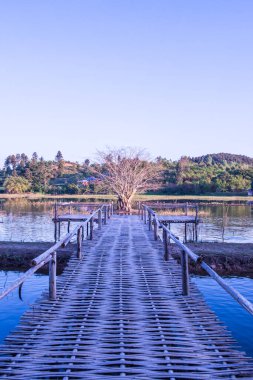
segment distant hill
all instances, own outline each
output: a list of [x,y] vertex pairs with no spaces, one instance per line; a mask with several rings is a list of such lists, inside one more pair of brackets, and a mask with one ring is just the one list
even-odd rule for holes
[[227,153],[218,153],[216,154],[209,154],[197,157],[194,157],[190,158],[193,162],[197,163],[201,163],[201,162],[205,163],[214,164],[224,164],[224,162],[231,163],[245,164],[249,165],[253,165],[253,158],[244,155],[240,155]]

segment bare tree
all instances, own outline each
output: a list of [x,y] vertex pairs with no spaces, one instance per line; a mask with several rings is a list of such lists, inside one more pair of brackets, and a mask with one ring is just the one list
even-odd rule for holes
[[106,189],[115,193],[118,197],[118,208],[127,212],[131,212],[131,206],[134,195],[138,192],[142,192],[155,187],[157,183],[157,179],[160,171],[160,166],[156,163],[150,161],[143,150],[127,147],[126,148],[114,149],[108,149],[105,151],[99,151],[98,156],[100,165],[95,165],[95,170],[100,177]]

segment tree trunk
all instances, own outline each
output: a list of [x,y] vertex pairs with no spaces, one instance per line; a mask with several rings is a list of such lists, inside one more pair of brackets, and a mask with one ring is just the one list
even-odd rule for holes
[[132,197],[128,198],[124,196],[118,196],[117,205],[118,210],[123,211],[129,213],[131,213],[132,208],[131,207],[131,201]]

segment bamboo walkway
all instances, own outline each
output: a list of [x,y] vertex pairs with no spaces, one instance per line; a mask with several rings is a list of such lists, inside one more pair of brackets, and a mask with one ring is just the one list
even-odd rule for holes
[[238,378],[253,379],[253,366],[243,353],[233,348],[233,340],[206,305],[201,295],[195,286],[191,283],[191,295],[187,297],[181,295],[181,268],[172,258],[167,263],[163,261],[163,247],[161,242],[153,241],[153,235],[137,216],[113,216],[108,225],[94,233],[94,239],[86,242],[83,246],[83,259],[71,258],[68,266],[58,281],[58,296],[56,301],[49,301],[47,293],[23,316],[17,329],[7,339],[5,344],[1,347],[0,370],[0,378],[31,379],[114,379],[124,376],[130,379],[234,379]]

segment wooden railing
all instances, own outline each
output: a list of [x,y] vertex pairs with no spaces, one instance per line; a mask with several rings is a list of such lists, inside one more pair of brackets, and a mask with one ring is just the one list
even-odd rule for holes
[[163,224],[159,220],[159,218],[153,209],[142,203],[141,208],[141,219],[145,222],[143,223],[148,223],[150,230],[154,229],[154,240],[158,240],[159,237],[158,232],[158,228],[162,228],[163,232],[164,258],[165,262],[169,260],[170,256],[168,241],[170,238],[181,250],[181,256],[182,278],[182,294],[186,296],[190,294],[189,283],[189,273],[188,258],[192,259],[195,263],[201,266],[211,278],[212,278],[229,294],[245,309],[253,316],[253,304],[235,289],[231,286],[221,277],[208,265],[204,261],[202,257],[196,254],[184,244],[180,242],[178,238]]
[[[78,208],[78,210],[83,209],[87,209],[88,211],[92,211],[97,209],[103,205],[103,203],[101,202],[88,202],[55,202],[54,205],[54,217],[55,219],[63,213],[64,213],[68,212],[69,214],[76,213]],[[113,202],[111,202],[107,204],[111,206],[109,207],[113,207]]]
[[197,222],[199,210],[199,205],[197,204],[191,203],[185,202],[187,203],[176,203],[154,202],[150,202],[144,203],[138,202],[138,206],[139,214],[140,215],[142,211],[142,206],[144,205],[153,210],[153,209],[166,210],[175,210],[179,209],[183,211],[186,217],[188,215],[188,211],[191,209],[195,211],[195,219]]
[[86,225],[87,227],[87,239],[93,240],[94,218],[97,214],[98,225],[98,229],[102,229],[102,222],[107,223],[107,219],[112,215],[112,208],[108,205],[104,204],[96,210],[90,215],[87,215],[87,219],[83,222],[78,224],[73,230],[65,235],[61,240],[56,243],[46,251],[41,254],[33,259],[31,263],[32,267],[28,270],[7,288],[0,293],[0,300],[7,296],[11,292],[20,286],[32,275],[39,269],[45,265],[45,264],[49,263],[49,300],[56,300],[57,296],[56,274],[57,254],[57,250],[60,248],[64,248],[70,243],[71,239],[75,236],[77,237],[77,250],[76,252],[78,260],[82,258],[82,245],[84,238],[84,233]]

